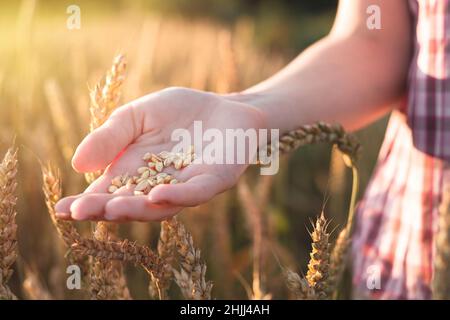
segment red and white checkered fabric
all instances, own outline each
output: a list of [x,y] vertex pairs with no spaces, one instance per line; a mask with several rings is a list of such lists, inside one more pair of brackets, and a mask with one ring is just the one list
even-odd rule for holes
[[437,219],[443,184],[450,177],[449,170],[444,168],[444,160],[450,160],[450,41],[450,0],[410,0],[411,10],[415,25],[416,42],[414,56],[411,66],[408,87],[408,100],[404,110],[397,110],[392,114],[373,177],[358,208],[353,246],[354,298],[396,299],[431,299],[430,287],[433,265],[433,237],[437,228]]

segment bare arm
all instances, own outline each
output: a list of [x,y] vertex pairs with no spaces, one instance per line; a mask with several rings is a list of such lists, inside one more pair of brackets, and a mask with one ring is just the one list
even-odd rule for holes
[[[319,120],[341,123],[350,130],[357,129],[369,123],[387,112],[394,102],[403,97],[411,53],[411,38],[410,19],[407,0],[341,0],[334,25],[329,35],[307,49],[278,74],[232,98],[258,107],[266,112],[269,128],[279,128],[282,132],[306,123],[311,123]],[[366,13],[368,6],[376,4],[381,8],[381,30],[368,30],[367,19],[370,15]]]

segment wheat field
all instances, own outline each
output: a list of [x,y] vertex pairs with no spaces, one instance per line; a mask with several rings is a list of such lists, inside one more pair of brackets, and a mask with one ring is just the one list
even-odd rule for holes
[[[118,225],[107,223],[75,223],[60,221],[54,216],[54,205],[62,196],[81,192],[98,174],[80,175],[71,170],[70,159],[77,145],[89,131],[103,123],[111,111],[122,103],[168,86],[182,86],[224,93],[241,90],[266,78],[282,68],[295,55],[289,50],[270,50],[256,44],[257,28],[253,20],[247,17],[225,24],[202,18],[193,19],[142,11],[132,7],[91,16],[89,7],[84,11],[81,30],[66,29],[67,16],[62,6],[61,14],[48,16],[39,10],[37,1],[23,0],[12,12],[2,12],[0,35],[10,45],[0,45],[0,156],[3,160],[0,167],[0,299],[320,299],[349,298],[351,294],[347,261],[356,199],[364,190],[373,168],[386,123],[385,119],[356,135],[346,133],[338,124],[311,124],[282,137],[281,171],[275,176],[259,176],[256,168],[250,168],[235,188],[198,207],[183,210],[176,218],[160,223],[130,223]],[[81,290],[71,290],[66,285],[68,265],[79,265],[82,273]],[[359,140],[363,146],[370,140],[370,148],[359,149]]]

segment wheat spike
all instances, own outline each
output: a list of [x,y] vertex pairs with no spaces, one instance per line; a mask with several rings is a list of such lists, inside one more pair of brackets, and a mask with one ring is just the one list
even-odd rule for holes
[[333,249],[331,253],[330,262],[330,274],[328,283],[330,287],[330,289],[336,293],[346,265],[346,259],[350,245],[351,240],[349,236],[348,228],[344,228],[339,234],[337,238]]
[[308,281],[304,277],[300,277],[300,275],[289,269],[284,269],[283,273],[288,289],[295,295],[296,299],[301,300],[314,300],[317,298],[314,289],[310,287]]
[[161,259],[148,247],[136,244],[131,242],[126,239],[121,241],[102,241],[82,238],[71,246],[73,251],[84,256],[91,256],[103,261],[115,260],[119,261],[132,263],[136,265],[140,265],[149,273],[159,279],[161,277],[163,266]]
[[360,150],[360,145],[354,136],[345,132],[341,125],[337,124],[328,124],[321,122],[311,125],[304,125],[297,129],[287,133],[280,138],[279,148],[282,153],[290,152],[304,145],[322,142],[334,143],[344,155],[344,160],[348,166],[352,166],[356,163]]
[[118,105],[121,94],[120,90],[125,78],[126,66],[126,60],[124,55],[121,54],[116,56],[113,62],[111,69],[108,71],[103,84],[97,84],[91,94],[91,105],[90,109],[91,117],[90,129],[93,131],[104,123],[111,113]]
[[[121,94],[121,87],[125,78],[126,64],[126,60],[124,55],[120,54],[114,60],[111,69],[107,72],[104,82],[97,84],[90,94],[91,102],[90,111],[91,117],[90,126],[90,130],[93,131],[104,123],[113,111],[118,106]],[[91,297],[97,299],[131,299],[130,294],[126,285],[126,281],[122,266],[120,261],[95,261],[91,271],[90,279]],[[100,241],[106,241],[117,240],[117,228],[115,224],[104,222],[98,222],[96,226],[94,238]],[[91,183],[97,179],[102,173],[102,171],[99,171],[85,174],[87,182]]]
[[17,148],[11,147],[7,152],[0,164],[0,299],[16,299],[15,295],[8,288],[7,283],[13,272],[11,268],[15,262],[18,254],[17,249],[17,226],[15,221],[16,213],[16,203],[17,199],[15,194],[17,185],[16,179],[17,171]]
[[[116,109],[120,100],[122,84],[125,78],[126,66],[126,60],[124,55],[120,54],[114,59],[111,69],[106,74],[104,82],[98,83],[90,93],[90,132],[101,126],[108,118],[114,109]],[[93,172],[85,174],[85,178],[89,184],[96,180],[102,173],[102,171]]]
[[[46,204],[51,220],[57,231],[59,236],[67,249],[70,249],[72,244],[79,240],[81,237],[78,231],[72,222],[61,220],[56,217],[55,206],[62,196],[62,182],[59,170],[48,163],[47,166],[41,166],[43,181],[43,190]],[[88,261],[85,257],[69,251],[68,254],[69,263],[78,265],[85,274],[89,269]]]
[[178,253],[180,257],[180,271],[173,270],[175,281],[180,288],[183,295],[186,299],[195,300],[207,300],[211,299],[212,282],[206,281],[206,265],[201,260],[201,255],[200,250],[194,247],[192,235],[185,229],[184,225],[179,222],[176,218],[172,218],[168,222],[169,227],[173,229]]
[[444,189],[442,202],[439,209],[438,231],[435,239],[436,253],[434,261],[434,274],[432,283],[433,297],[435,299],[442,300],[446,300],[450,299],[450,185],[444,184]]
[[310,260],[308,266],[308,270],[306,278],[310,287],[314,289],[318,299],[325,299],[329,297],[330,293],[328,284],[330,268],[330,253],[329,234],[327,230],[328,224],[323,212],[321,214],[317,219],[312,234],[311,232],[312,244],[312,251],[310,254]]
[[173,275],[172,271],[172,267],[175,261],[176,255],[176,243],[174,234],[174,230],[170,228],[169,223],[166,221],[161,222],[161,227],[160,234],[158,242],[158,253],[160,258],[164,263],[164,267],[162,276],[158,284],[157,281],[159,279],[152,278],[149,285],[149,289],[150,295],[156,298],[160,291],[161,299],[168,299],[168,291]]
[[[130,300],[131,296],[127,287],[125,278],[123,275],[123,267],[120,261],[96,260],[93,264],[90,276],[89,288],[90,286],[91,299],[96,300]],[[115,236],[117,226],[115,225],[103,223],[97,223],[93,238],[100,241],[113,241],[117,240]]]

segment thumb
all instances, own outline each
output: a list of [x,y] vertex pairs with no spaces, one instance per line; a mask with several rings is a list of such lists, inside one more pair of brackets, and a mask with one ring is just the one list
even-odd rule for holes
[[133,141],[139,136],[142,131],[142,121],[138,118],[144,116],[140,113],[136,112],[136,108],[132,105],[126,105],[114,111],[105,123],[85,137],[76,150],[72,160],[72,165],[77,172],[91,172],[105,168]]

